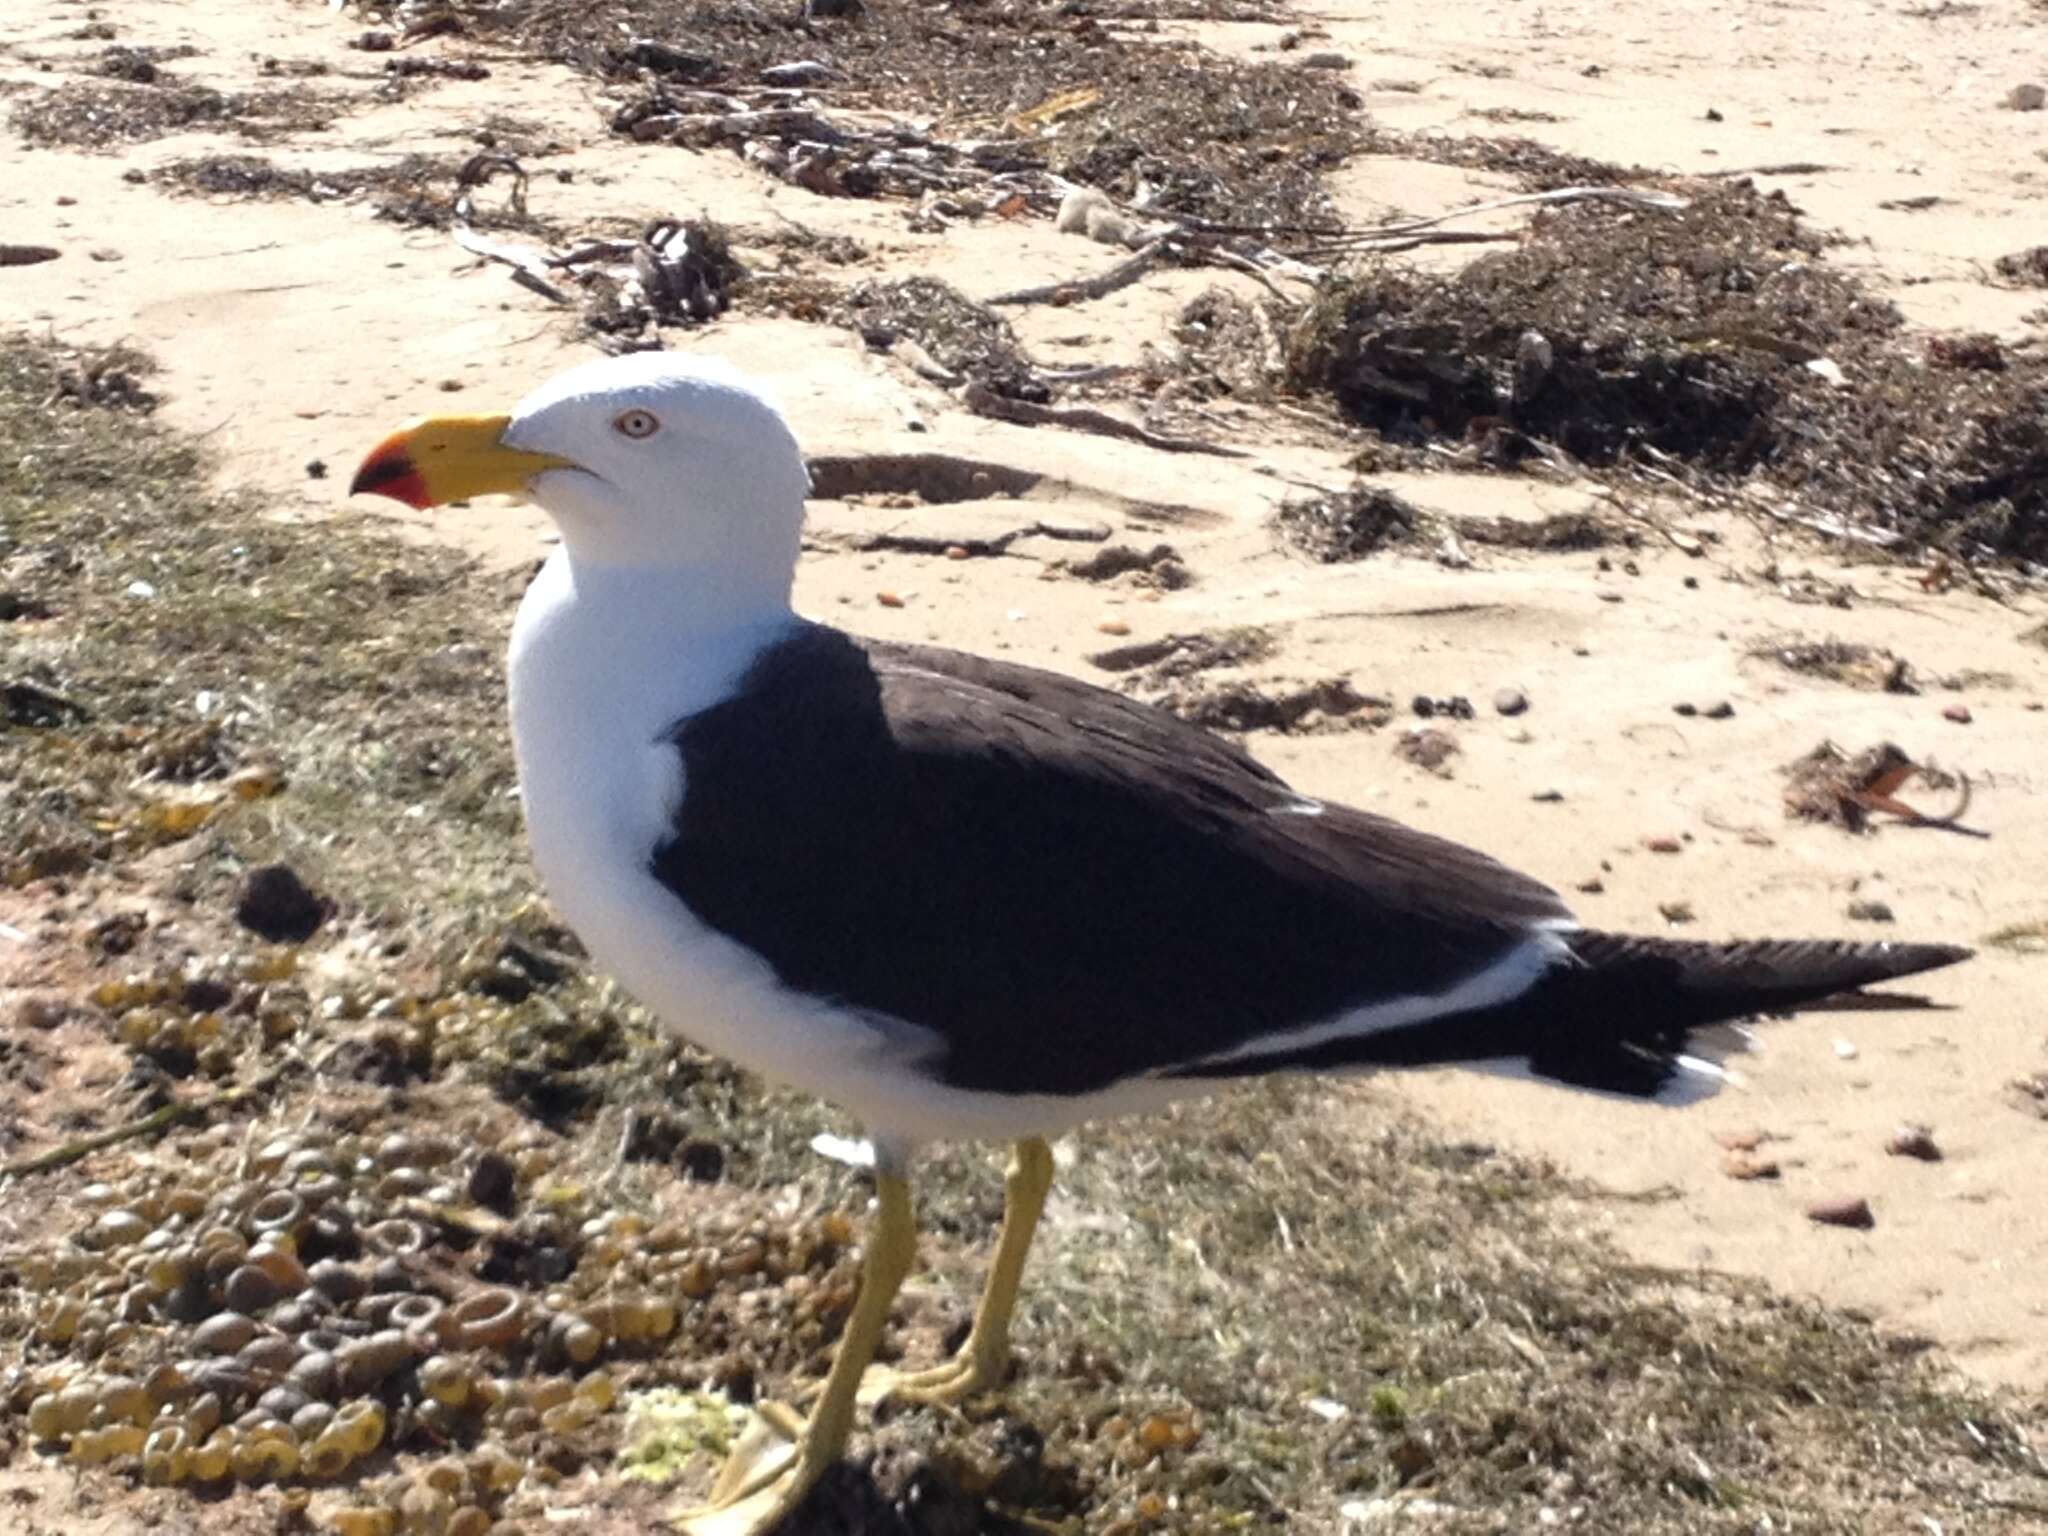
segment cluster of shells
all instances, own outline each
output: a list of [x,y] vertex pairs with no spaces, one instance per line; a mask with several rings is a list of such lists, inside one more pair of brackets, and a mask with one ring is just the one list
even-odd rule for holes
[[[225,1125],[178,1139],[121,1182],[87,1187],[78,1223],[65,1239],[0,1256],[32,1307],[21,1363],[0,1380],[0,1411],[17,1416],[42,1452],[169,1486],[277,1485],[320,1495],[308,1512],[338,1536],[476,1536],[562,1474],[548,1446],[600,1426],[626,1384],[686,1379],[698,1362],[678,1323],[745,1306],[770,1285],[821,1338],[851,1294],[851,1264],[836,1263],[852,1233],[843,1214],[771,1226],[716,1212],[687,1227],[600,1209],[578,1185],[553,1180],[557,1145],[540,1131],[491,1146],[487,1136],[303,1134],[260,1143]],[[515,1285],[485,1283],[452,1250],[496,1229],[517,1236],[525,1221],[505,1215],[522,1203],[539,1206],[534,1229],[560,1235],[545,1264]],[[182,1009],[151,1027],[190,1027]]]

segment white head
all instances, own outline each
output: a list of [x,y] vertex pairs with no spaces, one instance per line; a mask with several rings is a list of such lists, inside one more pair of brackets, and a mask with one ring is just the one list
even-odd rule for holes
[[533,391],[507,416],[436,418],[416,424],[387,439],[365,459],[350,489],[384,494],[420,508],[490,493],[527,493],[559,526],[571,565],[583,570],[610,568],[691,573],[718,590],[771,588],[786,597],[798,554],[807,474],[796,438],[778,410],[736,370],[721,360],[650,351],[594,361],[563,372]]

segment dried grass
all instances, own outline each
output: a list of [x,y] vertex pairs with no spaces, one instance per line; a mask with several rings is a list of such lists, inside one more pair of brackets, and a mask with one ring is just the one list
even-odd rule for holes
[[[1987,1397],[1853,1318],[1702,1270],[1675,1274],[1625,1264],[1592,1235],[1602,1197],[1488,1147],[1444,1141],[1368,1090],[1280,1081],[1077,1137],[1027,1278],[1012,1391],[962,1415],[900,1410],[867,1427],[792,1531],[1098,1531],[1170,1516],[1175,1530],[1337,1529],[1346,1506],[1391,1519],[1385,1499],[1428,1497],[1441,1532],[1531,1530],[1550,1519],[1649,1536],[1784,1529],[1842,1533],[1956,1522],[1992,1536],[2038,1528],[2048,1482],[2025,1437],[2041,1429],[2041,1405]],[[519,844],[496,658],[516,586],[360,526],[285,526],[205,491],[198,451],[132,411],[48,401],[85,360],[18,339],[0,344],[0,588],[11,593],[6,672],[86,710],[0,729],[0,848],[73,847],[63,903],[77,912],[148,899],[174,921],[136,926],[128,953],[80,977],[237,951],[227,893],[249,862],[284,856],[338,903],[303,972],[341,1001],[333,1016],[305,996],[297,1052],[328,1065],[275,1077],[248,1127],[181,1125],[38,1179],[39,1210],[70,1210],[84,1184],[163,1156],[198,1179],[227,1178],[249,1134],[382,1135],[462,1123],[549,1149],[548,1196],[462,1259],[537,1295],[550,1281],[520,1266],[548,1243],[576,1262],[584,1212],[652,1214],[690,1177],[689,1217],[733,1234],[802,1225],[864,1203],[859,1176],[807,1150],[833,1116],[666,1039],[583,967],[572,940],[544,923]],[[842,1251],[800,1279],[730,1281],[680,1311],[672,1343],[620,1360],[623,1384],[791,1394],[819,1372],[853,1275]],[[934,1153],[916,1173],[929,1276],[906,1296],[890,1344],[922,1360],[957,1341],[1000,1211],[993,1152]],[[349,1077],[351,1020],[375,999],[403,993],[458,1003],[400,1087]],[[276,766],[287,786],[161,848],[124,839],[136,806],[170,781],[201,785],[252,763]],[[620,1429],[612,1416],[535,1451],[570,1476],[592,1531],[646,1529],[657,1507],[642,1487],[607,1474]],[[1263,655],[1272,638],[1247,630],[1178,648],[1190,673]],[[55,1346],[24,1344],[19,1307],[0,1320],[6,1350],[44,1361]],[[444,1452],[421,1432],[393,1448],[401,1474]],[[63,1245],[62,1224],[13,1222],[10,1243]],[[97,1498],[121,1497],[119,1482],[84,1473]]]

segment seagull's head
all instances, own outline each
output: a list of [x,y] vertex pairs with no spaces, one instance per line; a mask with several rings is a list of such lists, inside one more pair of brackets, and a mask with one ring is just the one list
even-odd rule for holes
[[573,562],[687,568],[736,576],[752,565],[787,575],[795,564],[808,477],[796,439],[780,412],[735,369],[716,359],[650,351],[594,361],[559,374],[529,394],[508,414],[429,418],[394,433],[364,458],[350,492],[382,494],[419,510],[488,494],[525,495],[541,506],[559,527]]

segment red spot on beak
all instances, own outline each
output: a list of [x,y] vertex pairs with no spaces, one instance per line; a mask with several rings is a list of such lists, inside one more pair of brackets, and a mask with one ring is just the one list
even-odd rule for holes
[[421,472],[411,456],[408,433],[399,432],[384,440],[363,460],[350,484],[350,495],[367,493],[384,495],[418,510],[425,510],[433,504]]

